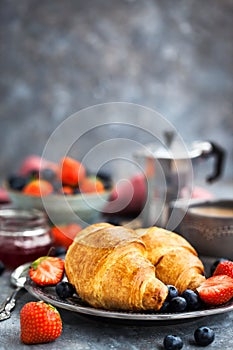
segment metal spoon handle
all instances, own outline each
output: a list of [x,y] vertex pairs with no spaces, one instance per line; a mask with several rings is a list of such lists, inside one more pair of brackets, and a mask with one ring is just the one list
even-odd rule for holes
[[0,321],[4,320],[10,317],[10,311],[15,307],[16,303],[16,299],[17,293],[23,288],[21,287],[17,287],[6,299],[2,304],[0,308]]
[[10,312],[6,312],[4,309],[0,314],[0,321],[2,321],[10,318],[11,314]]

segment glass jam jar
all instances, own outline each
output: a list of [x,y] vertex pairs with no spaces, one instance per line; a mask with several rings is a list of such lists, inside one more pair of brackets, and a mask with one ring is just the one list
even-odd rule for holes
[[14,268],[24,263],[33,261],[37,258],[48,254],[53,242],[51,231],[47,219],[46,215],[42,212],[35,209],[31,210],[11,209],[0,209],[0,259],[8,268]]

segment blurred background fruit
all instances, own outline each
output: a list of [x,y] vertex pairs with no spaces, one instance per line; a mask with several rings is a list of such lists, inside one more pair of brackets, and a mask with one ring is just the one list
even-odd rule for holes
[[51,228],[54,239],[54,243],[56,247],[60,247],[61,246],[67,249],[69,246],[73,241],[78,232],[82,230],[82,227],[79,225],[74,223],[70,223],[72,224],[66,225],[54,226]]

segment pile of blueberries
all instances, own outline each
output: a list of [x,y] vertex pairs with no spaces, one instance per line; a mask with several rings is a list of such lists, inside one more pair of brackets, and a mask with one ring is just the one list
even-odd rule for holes
[[178,293],[178,291],[176,287],[172,285],[168,285],[168,295],[161,309],[160,308],[160,312],[165,313],[171,312],[172,313],[176,313],[186,311],[192,311],[200,309],[202,304],[200,299],[198,295],[194,291],[190,289],[186,289],[180,296]]

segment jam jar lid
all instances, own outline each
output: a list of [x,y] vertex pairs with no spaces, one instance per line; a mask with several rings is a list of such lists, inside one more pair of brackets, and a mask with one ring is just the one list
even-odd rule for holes
[[43,234],[48,231],[48,224],[46,215],[41,211],[34,209],[29,210],[6,208],[8,209],[0,209],[0,236],[29,236],[33,235],[34,236]]

